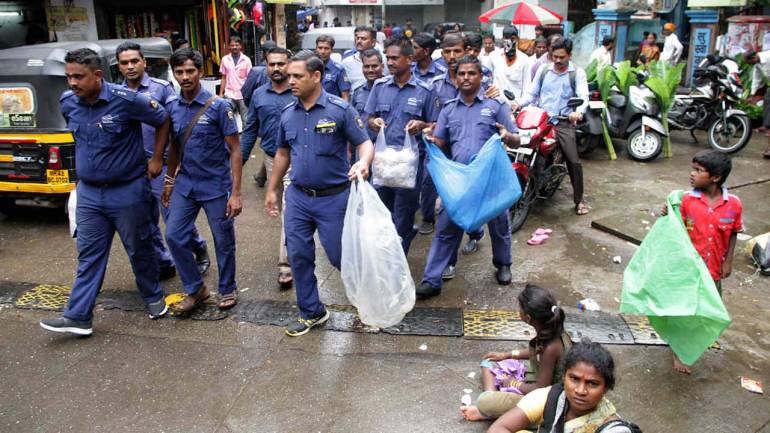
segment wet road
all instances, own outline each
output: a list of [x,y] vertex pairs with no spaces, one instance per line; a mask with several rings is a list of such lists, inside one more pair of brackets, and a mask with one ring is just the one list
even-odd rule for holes
[[[468,377],[485,351],[516,348],[519,343],[470,340],[461,338],[404,336],[317,331],[293,340],[283,335],[283,328],[239,323],[231,319],[215,322],[168,319],[152,322],[144,314],[97,310],[93,338],[74,339],[48,333],[35,323],[56,313],[16,309],[6,304],[0,306],[0,432],[113,432],[483,432],[488,424],[463,422],[456,414],[464,387],[479,392],[478,379]],[[529,281],[553,289],[562,305],[573,306],[581,298],[594,297],[605,311],[618,311],[623,268],[635,251],[634,245],[590,227],[591,220],[613,221],[627,233],[642,233],[670,190],[687,188],[691,156],[703,147],[690,142],[688,134],[674,135],[674,158],[643,164],[630,161],[623,153],[612,163],[600,149],[585,164],[587,199],[593,210],[586,218],[573,214],[569,182],[551,202],[539,202],[523,229],[514,235],[512,287],[500,287],[494,280],[489,237],[475,255],[460,257],[456,278],[445,286],[441,297],[417,304],[427,306],[514,309],[517,292]],[[739,241],[732,276],[724,282],[725,300],[734,322],[721,338],[723,350],[706,352],[689,378],[673,373],[667,348],[636,346],[607,346],[616,357],[619,382],[610,397],[623,416],[640,424],[645,432],[770,432],[770,398],[741,390],[738,376],[745,375],[770,385],[770,279],[758,275]],[[63,216],[53,211],[35,211],[17,219],[0,218],[0,280],[71,285],[76,263],[75,248]],[[293,292],[279,292],[275,283],[279,225],[262,211],[263,191],[248,180],[244,181],[244,214],[237,219],[238,285],[241,299],[293,300]],[[746,230],[751,236],[770,231],[770,181],[739,187],[733,191],[743,200]],[[770,161],[760,159],[765,139],[756,134],[749,147],[735,157],[728,185],[740,185],[770,179]],[[103,290],[134,291],[133,277],[121,244],[116,238]],[[318,275],[324,302],[348,304],[339,275],[318,250]],[[417,236],[409,256],[413,277],[419,282],[431,237]],[[551,227],[555,232],[543,246],[529,247],[525,242],[536,227]],[[203,215],[198,219],[204,238],[212,239]],[[181,290],[177,278],[164,283],[168,291]],[[258,157],[245,166],[245,177],[253,174]],[[215,286],[216,268],[205,278],[210,288]],[[622,264],[613,263],[612,256],[621,256]]]

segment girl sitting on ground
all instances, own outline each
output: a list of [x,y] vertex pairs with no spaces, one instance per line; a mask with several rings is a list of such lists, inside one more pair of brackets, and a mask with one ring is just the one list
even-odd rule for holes
[[565,355],[563,364],[564,374],[563,381],[550,387],[538,389],[524,396],[515,407],[496,420],[489,429],[487,433],[510,433],[522,431],[533,425],[539,426],[536,432],[563,433],[634,433],[641,432],[636,425],[620,420],[613,405],[605,397],[606,392],[612,389],[615,383],[614,361],[610,353],[599,344],[586,341],[575,344]]
[[[509,352],[491,352],[486,354],[481,364],[482,380],[484,391],[479,395],[476,405],[460,407],[460,413],[466,420],[477,421],[496,418],[514,407],[523,396],[537,389],[552,385],[557,378],[556,369],[561,358],[571,345],[571,339],[564,329],[565,312],[556,304],[556,298],[546,289],[533,285],[528,285],[518,296],[520,319],[535,329],[536,335],[529,343],[528,348]],[[529,360],[529,370],[523,363],[524,358]]]

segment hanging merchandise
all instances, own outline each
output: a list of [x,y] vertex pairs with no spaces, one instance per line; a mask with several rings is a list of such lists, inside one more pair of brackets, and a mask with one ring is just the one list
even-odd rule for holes
[[214,36],[212,55],[214,63],[218,64],[221,62],[218,23],[217,15],[216,0],[212,0],[211,3],[212,10],[211,19],[213,30],[213,38]]
[[263,4],[260,2],[255,2],[252,8],[251,12],[252,20],[253,20],[256,25],[260,22],[263,15]]

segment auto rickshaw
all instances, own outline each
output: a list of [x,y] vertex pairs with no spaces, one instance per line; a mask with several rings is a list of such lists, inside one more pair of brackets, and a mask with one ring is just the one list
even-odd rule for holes
[[[104,80],[112,82],[123,82],[118,70],[115,49],[123,40],[102,40],[90,42],[60,42],[26,46],[0,50],[0,213],[13,214],[21,203],[64,208],[70,191],[74,190],[76,181],[74,138],[60,112],[59,97],[68,88],[65,76],[64,61],[67,52],[81,48],[91,48],[101,56],[104,69]],[[147,72],[155,78],[169,79],[168,59],[172,52],[169,42],[162,38],[133,39],[140,45],[147,61]]]

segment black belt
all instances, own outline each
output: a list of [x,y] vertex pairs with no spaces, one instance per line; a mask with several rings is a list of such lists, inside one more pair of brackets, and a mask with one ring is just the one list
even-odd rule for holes
[[303,187],[298,185],[294,185],[297,189],[309,196],[314,197],[321,197],[334,195],[342,192],[348,189],[350,184],[351,183],[348,182],[335,186],[323,189],[315,189]]
[[128,180],[120,180],[112,182],[94,182],[86,181],[81,179],[81,181],[91,186],[101,188],[107,188],[112,187],[123,186],[132,182],[133,182],[143,176],[141,175]]

